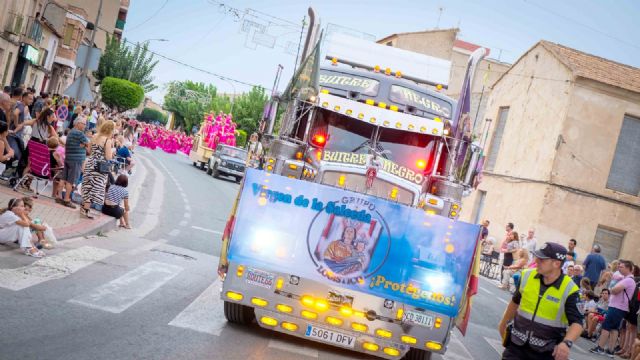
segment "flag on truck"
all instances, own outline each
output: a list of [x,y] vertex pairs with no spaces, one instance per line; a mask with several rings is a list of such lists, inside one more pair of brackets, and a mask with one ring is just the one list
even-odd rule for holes
[[312,51],[302,63],[300,67],[288,85],[282,96],[282,101],[287,102],[300,96],[304,101],[311,96],[318,94],[318,85],[320,60],[320,47],[322,40],[322,35],[321,35],[316,45]]

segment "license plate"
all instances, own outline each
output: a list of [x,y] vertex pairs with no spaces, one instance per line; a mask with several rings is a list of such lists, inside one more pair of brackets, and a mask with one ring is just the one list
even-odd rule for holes
[[433,326],[434,320],[432,316],[417,312],[413,311],[404,311],[403,316],[403,321],[412,323],[430,328],[434,327]]
[[321,328],[312,325],[308,325],[305,335],[307,337],[343,347],[354,348],[355,344],[355,337],[345,334]]
[[248,269],[246,280],[247,283],[269,289],[273,286],[275,276],[270,273],[256,269]]

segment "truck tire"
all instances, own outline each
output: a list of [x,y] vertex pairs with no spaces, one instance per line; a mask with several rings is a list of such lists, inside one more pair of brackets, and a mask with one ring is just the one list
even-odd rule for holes
[[401,359],[406,360],[430,360],[431,358],[432,353],[421,349],[411,348],[410,349],[408,353]]
[[197,162],[194,161],[193,164],[194,167],[197,167]]
[[208,167],[206,171],[207,175],[212,175],[213,169],[209,167]]
[[215,165],[214,166],[212,170],[212,174],[214,178],[219,178],[219,172],[217,168],[217,164]]
[[254,313],[253,308],[237,303],[233,303],[225,301],[224,304],[224,314],[227,321],[233,323],[243,325],[247,325],[251,323],[254,317]]
[[205,166],[206,165],[202,162],[199,162],[199,165],[198,163],[200,170],[204,170]]

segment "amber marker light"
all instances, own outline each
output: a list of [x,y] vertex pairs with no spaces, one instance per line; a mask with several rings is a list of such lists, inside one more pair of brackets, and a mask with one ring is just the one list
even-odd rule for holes
[[295,324],[287,322],[284,322],[281,324],[282,328],[283,328],[289,331],[294,332],[298,329],[298,326]]
[[302,316],[308,319],[316,319],[318,315],[315,313],[310,311],[304,310],[301,313]]
[[355,331],[363,333],[366,333],[368,329],[368,326],[364,324],[356,323],[352,323],[351,326],[351,328]]
[[239,301],[243,299],[243,295],[242,294],[231,291],[227,291],[226,295],[227,297],[228,298],[235,301]]
[[414,337],[406,335],[402,335],[404,336],[401,336],[401,341],[404,343],[411,344],[415,344],[417,343],[417,339]]
[[242,277],[243,275],[244,270],[244,266],[243,265],[239,265],[237,268],[237,269],[236,273],[238,277]]
[[303,295],[300,301],[305,306],[309,307],[313,307],[315,303],[315,301],[313,297],[309,295]]
[[369,351],[374,352],[378,351],[379,347],[380,346],[374,343],[373,343],[366,342],[362,345],[364,349]]
[[401,352],[397,349],[390,347],[385,347],[383,350],[384,353],[391,356],[398,356],[400,353]]
[[376,335],[377,335],[384,338],[389,338],[392,336],[392,332],[384,329],[378,329],[375,331]]
[[276,326],[278,325],[278,321],[275,319],[270,317],[264,316],[260,319],[261,323],[262,323],[268,326]]
[[290,313],[294,310],[293,309],[291,306],[283,304],[278,304],[276,307],[277,310],[284,313]]

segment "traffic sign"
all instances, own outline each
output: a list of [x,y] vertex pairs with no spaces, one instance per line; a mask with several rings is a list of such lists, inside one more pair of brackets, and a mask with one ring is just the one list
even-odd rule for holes
[[59,120],[60,119],[66,120],[68,115],[68,108],[66,105],[63,105],[59,106],[56,112],[56,116]]

